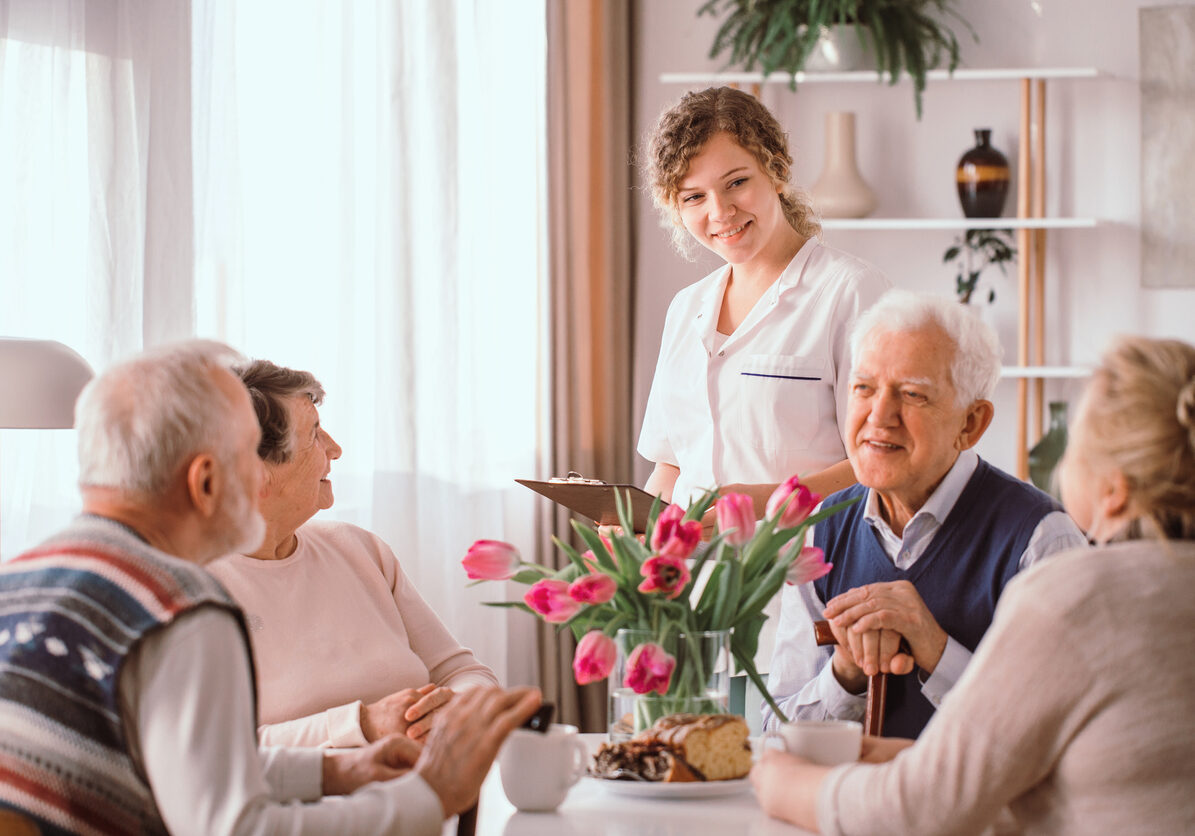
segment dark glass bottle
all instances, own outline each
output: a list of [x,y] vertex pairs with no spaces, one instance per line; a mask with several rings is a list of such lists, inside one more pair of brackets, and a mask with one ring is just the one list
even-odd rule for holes
[[974,129],[977,145],[961,157],[956,170],[957,190],[965,217],[999,217],[1002,213],[1010,182],[1010,170],[1006,157],[990,145],[991,129]]
[[1047,431],[1028,453],[1028,459],[1030,480],[1040,489],[1058,497],[1057,485],[1052,482],[1055,469],[1064,452],[1067,442],[1067,403],[1058,401],[1049,403],[1050,420]]

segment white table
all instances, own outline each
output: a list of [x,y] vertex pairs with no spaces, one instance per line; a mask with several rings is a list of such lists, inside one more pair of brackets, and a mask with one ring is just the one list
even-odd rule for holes
[[[613,794],[602,781],[586,777],[574,786],[560,808],[550,813],[528,813],[516,811],[503,792],[496,764],[487,776],[480,797],[476,836],[650,836],[700,836],[704,834],[729,834],[733,836],[799,836],[810,832],[770,818],[760,809],[752,790],[718,798],[677,800],[634,798]],[[589,734],[581,736],[593,751],[607,737],[601,734]],[[445,824],[444,836],[455,836],[456,819]]]

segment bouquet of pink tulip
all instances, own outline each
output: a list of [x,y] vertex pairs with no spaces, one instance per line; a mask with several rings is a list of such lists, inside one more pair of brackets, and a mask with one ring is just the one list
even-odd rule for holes
[[[804,547],[806,528],[851,504],[843,503],[812,513],[821,498],[793,477],[778,487],[768,502],[765,518],[757,524],[750,496],[710,492],[689,507],[653,505],[643,539],[632,535],[625,508],[620,502],[621,531],[608,538],[574,520],[573,526],[589,549],[582,553],[558,539],[554,542],[568,557],[569,565],[557,571],[523,561],[512,545],[496,541],[476,541],[461,563],[473,580],[508,580],[531,585],[521,602],[497,602],[490,606],[517,607],[572,629],[578,641],[573,665],[576,681],[583,685],[609,676],[617,659],[616,632],[629,629],[645,639],[630,650],[621,687],[637,693],[684,697],[701,695],[710,662],[680,639],[714,631],[729,631],[731,651],[739,669],[751,678],[778,717],[785,717],[768,692],[753,662],[765,616],[762,610],[786,582],[802,584],[823,576],[831,567],[818,547]],[[702,517],[713,503],[718,531],[707,547],[701,550]]]

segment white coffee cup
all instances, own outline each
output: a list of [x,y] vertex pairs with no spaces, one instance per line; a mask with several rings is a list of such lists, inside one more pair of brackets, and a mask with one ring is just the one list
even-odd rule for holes
[[520,811],[552,811],[560,805],[570,789],[586,771],[589,758],[588,747],[578,736],[576,725],[552,724],[546,733],[522,729],[513,731],[503,745],[498,758],[503,788],[508,799]]
[[795,720],[783,725],[777,730],[768,731],[763,736],[764,746],[771,738],[781,741],[786,751],[822,765],[830,766],[857,761],[861,755],[862,735],[862,724],[856,721],[836,720]]

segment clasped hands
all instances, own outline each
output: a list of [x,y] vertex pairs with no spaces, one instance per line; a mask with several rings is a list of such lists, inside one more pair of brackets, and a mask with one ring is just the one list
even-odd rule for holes
[[459,814],[476,802],[481,785],[503,741],[509,733],[527,720],[541,704],[540,691],[532,688],[503,689],[488,687],[476,687],[460,694],[441,715],[423,745],[401,733],[388,734],[361,749],[324,751],[322,762],[322,791],[324,795],[347,794],[368,783],[396,778],[412,770],[420,776],[439,798],[445,817]]
[[828,602],[824,614],[838,643],[832,658],[833,673],[846,690],[859,694],[866,686],[867,677],[878,673],[909,674],[917,665],[928,674],[933,672],[946,647],[947,635],[937,623],[913,585],[906,580],[865,585],[840,594]]
[[419,688],[406,688],[393,693],[371,704],[363,705],[361,712],[361,728],[366,740],[373,742],[391,734],[404,734],[412,740],[421,741],[430,732],[438,710],[446,706],[455,694],[450,688],[430,683]]

